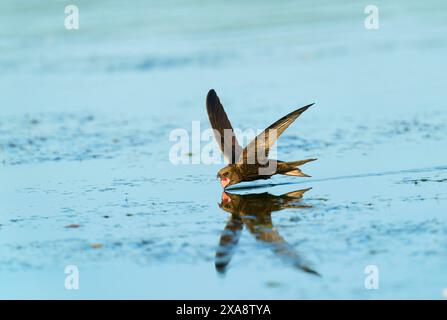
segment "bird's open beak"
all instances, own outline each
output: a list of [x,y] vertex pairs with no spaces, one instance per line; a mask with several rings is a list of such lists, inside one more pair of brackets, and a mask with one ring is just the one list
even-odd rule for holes
[[228,193],[223,192],[222,195],[222,203],[226,204],[232,201],[231,200],[231,199],[229,195],[226,194]]
[[220,182],[221,182],[222,187],[225,188],[229,185],[230,181],[230,179],[228,178],[222,178]]

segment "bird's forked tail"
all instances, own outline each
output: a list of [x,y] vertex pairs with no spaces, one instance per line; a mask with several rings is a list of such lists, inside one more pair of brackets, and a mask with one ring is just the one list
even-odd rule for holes
[[284,162],[281,164],[285,167],[278,173],[285,175],[293,176],[306,177],[310,177],[310,176],[302,172],[298,167],[306,163],[317,160],[316,158],[312,158],[310,159],[303,160],[288,162]]

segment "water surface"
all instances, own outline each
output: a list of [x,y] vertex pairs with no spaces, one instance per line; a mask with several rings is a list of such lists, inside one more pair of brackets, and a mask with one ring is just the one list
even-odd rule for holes
[[[117,1],[78,1],[81,19],[79,31],[68,31],[63,28],[64,4],[60,2],[3,1],[1,5],[0,52],[0,193],[2,197],[0,204],[0,298],[226,298],[309,299],[442,298],[447,284],[447,188],[446,140],[447,136],[446,79],[447,30],[445,22],[446,4],[441,1],[377,1],[380,12],[380,30],[368,31],[363,27],[364,7],[370,3],[333,1],[287,1],[274,5],[269,1],[205,3],[201,1],[135,2],[131,5]],[[203,129],[209,128],[204,102],[208,89],[216,89],[235,127],[261,129],[298,106],[316,102],[278,141],[278,158],[289,161],[314,157],[320,159],[302,168],[313,178],[275,177],[270,181],[249,184],[258,187],[229,190],[224,196],[215,175],[223,165],[172,165],[169,161],[169,133],[176,128],[191,130],[191,121],[199,120]],[[80,272],[80,290],[66,290],[64,267],[77,264]],[[365,266],[376,265],[381,273],[379,290],[365,290]]]

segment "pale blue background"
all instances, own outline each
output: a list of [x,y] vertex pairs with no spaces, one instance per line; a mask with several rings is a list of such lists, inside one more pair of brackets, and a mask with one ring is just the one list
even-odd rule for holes
[[[365,30],[363,9],[370,1],[73,1],[80,9],[80,30],[69,31],[64,28],[64,1],[2,1],[0,5],[0,228],[0,298],[282,298],[293,299],[320,298],[443,298],[442,290],[447,287],[446,147],[447,7],[445,1],[374,1],[380,11],[380,30]],[[314,277],[289,267],[245,230],[226,276],[219,276],[214,269],[214,253],[228,217],[217,205],[222,192],[214,173],[222,166],[188,165],[175,167],[168,162],[169,132],[175,128],[190,128],[192,120],[200,120],[203,128],[209,128],[203,101],[209,88],[216,88],[235,127],[261,129],[296,107],[316,102],[280,139],[278,156],[285,161],[317,156],[320,160],[305,167],[312,179],[275,177],[273,182],[299,182],[262,190],[276,194],[313,186],[303,200],[314,207],[308,211],[289,210],[273,213],[274,226],[291,245],[315,266],[322,277]],[[64,266],[75,263],[80,269],[80,290],[64,290]],[[371,263],[380,268],[380,290],[364,290],[364,268]],[[78,229],[63,228],[70,224],[80,224]],[[90,248],[93,243],[103,244],[101,249]]]

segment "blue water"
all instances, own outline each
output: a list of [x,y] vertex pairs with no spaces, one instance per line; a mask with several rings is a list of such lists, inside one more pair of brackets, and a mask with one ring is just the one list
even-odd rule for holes
[[[225,2],[143,1],[76,1],[80,14],[80,30],[64,29],[64,1],[2,1],[0,8],[0,186],[0,298],[229,298],[308,299],[445,298],[447,258],[447,148],[446,63],[447,47],[446,4],[442,1],[375,1],[381,13],[378,31],[363,28],[365,1],[282,1],[280,5],[267,1]],[[217,272],[214,258],[230,215],[219,207],[222,191],[215,175],[223,165],[172,165],[169,161],[169,133],[177,127],[191,131],[191,121],[200,121],[203,130],[209,127],[204,104],[208,89],[216,89],[235,127],[262,129],[294,108],[313,102],[317,103],[289,128],[278,142],[278,157],[284,161],[316,157],[320,160],[307,164],[304,171],[313,178],[273,177],[271,186],[233,191],[240,195],[268,192],[275,196],[311,187],[298,202],[308,208],[286,208],[271,212],[272,225],[254,225],[258,233],[250,232],[251,220],[246,220],[225,272]],[[79,267],[79,290],[67,290],[64,286],[66,264]],[[374,265],[380,270],[378,290],[365,289],[365,266]],[[248,208],[261,204],[252,214],[260,214],[270,200],[260,195],[243,201]],[[283,238],[286,255],[261,238],[278,233]],[[320,275],[302,271],[295,263],[297,258]]]

